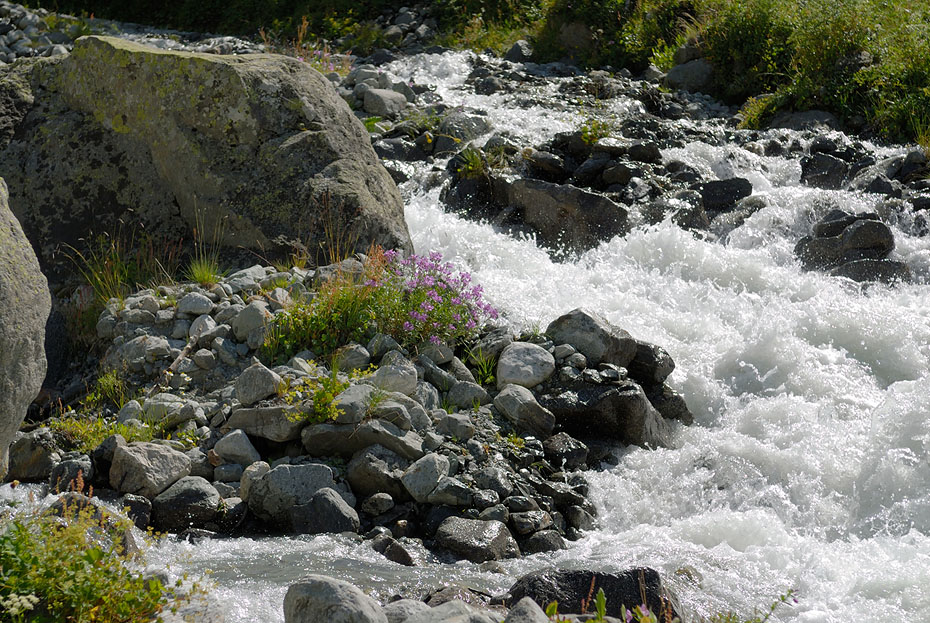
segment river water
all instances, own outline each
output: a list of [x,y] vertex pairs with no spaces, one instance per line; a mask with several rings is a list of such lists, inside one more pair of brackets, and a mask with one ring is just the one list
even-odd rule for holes
[[[770,203],[721,241],[703,240],[669,222],[635,229],[570,261],[557,262],[531,239],[519,239],[443,212],[426,163],[412,167],[412,180],[402,185],[408,223],[417,252],[436,250],[469,272],[516,327],[544,327],[559,314],[580,306],[590,307],[639,338],[664,346],[678,363],[669,383],[684,395],[695,416],[694,426],[677,428],[671,449],[624,449],[616,466],[588,475],[601,526],[567,550],[504,563],[505,574],[485,572],[467,562],[406,568],[387,561],[367,545],[329,536],[208,541],[197,545],[165,544],[151,552],[151,562],[195,575],[209,571],[233,622],[283,621],[282,602],[286,587],[305,573],[323,573],[350,580],[384,598],[399,593],[410,595],[444,584],[464,584],[493,593],[504,591],[520,573],[548,566],[619,570],[638,564],[659,569],[690,612],[705,616],[722,609],[749,615],[790,588],[798,590],[798,605],[778,610],[772,620],[823,623],[877,620],[930,621],[930,287],[930,239],[914,236],[910,217],[889,214],[897,244],[894,258],[907,262],[915,277],[914,284],[865,286],[801,269],[791,253],[795,243],[825,211],[824,197],[855,213],[876,209],[877,196],[803,188],[796,159],[761,157],[739,148],[696,143],[664,151],[664,158],[684,160],[710,177],[745,176]],[[469,69],[465,53],[397,61],[390,69],[401,77],[435,85],[445,103],[487,109],[496,130],[507,130],[521,145],[538,144],[557,132],[575,128],[583,117],[570,105],[509,106],[510,99],[526,94],[479,96],[462,86]],[[597,113],[607,116],[637,115],[642,109],[638,101],[612,99]],[[538,87],[542,96],[554,93],[555,83]]]

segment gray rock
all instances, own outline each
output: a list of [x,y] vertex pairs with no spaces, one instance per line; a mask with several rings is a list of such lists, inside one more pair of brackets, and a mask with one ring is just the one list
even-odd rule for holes
[[424,379],[442,392],[447,392],[454,386],[457,381],[453,375],[440,368],[427,356],[421,354],[416,361],[424,370]]
[[726,179],[704,182],[692,187],[700,192],[703,208],[709,212],[718,212],[731,209],[739,200],[752,195],[752,183],[748,179],[735,177]]
[[[402,404],[393,400],[385,400],[370,408],[370,417],[389,422],[393,424],[404,431],[409,431],[412,427],[412,423],[411,418],[406,407]],[[421,417],[427,417],[424,410],[419,405],[415,405],[422,413]],[[407,397],[395,392],[391,395],[402,396],[407,402],[411,400]]]
[[557,530],[540,530],[521,542],[521,549],[524,555],[528,555],[567,549],[567,544]]
[[414,500],[421,503],[426,502],[429,496],[442,478],[448,475],[450,466],[448,458],[436,453],[430,453],[419,459],[409,466],[402,476],[401,481],[406,490]]
[[4,302],[0,309],[0,371],[0,393],[4,398],[0,402],[0,480],[8,471],[8,449],[26,414],[26,409],[39,392],[46,374],[45,327],[51,308],[50,295],[46,279],[41,270],[32,247],[16,217],[11,210],[6,183],[0,178],[0,266],[0,301]]
[[473,492],[465,485],[457,479],[449,476],[443,476],[427,497],[427,501],[431,504],[452,506],[459,507],[467,507],[472,505],[473,499]]
[[520,63],[524,63],[532,60],[533,54],[533,48],[531,44],[525,40],[522,39],[515,42],[505,55],[504,59],[511,62]]
[[60,491],[79,490],[76,484],[78,477],[86,483],[91,482],[95,476],[91,456],[75,453],[70,453],[62,458],[52,469],[48,480],[50,491]]
[[241,373],[236,382],[236,397],[242,405],[247,407],[263,399],[276,394],[282,384],[282,380],[280,376],[260,363],[255,363]]
[[365,112],[371,115],[394,119],[406,108],[408,102],[405,96],[392,90],[376,88],[365,91],[363,98],[363,105]]
[[636,354],[627,366],[629,376],[644,386],[662,385],[675,368],[675,363],[666,350],[659,346],[636,340]]
[[358,344],[349,344],[337,350],[334,357],[339,370],[347,372],[366,368],[371,361],[371,356],[366,348]]
[[189,474],[191,467],[191,459],[184,454],[165,445],[146,442],[137,442],[124,446],[119,446],[115,449],[109,475],[110,485],[120,493],[131,493],[152,499],[175,482]]
[[297,583],[289,587],[284,600],[285,623],[320,623],[324,621],[328,623],[387,623],[387,618],[376,601],[367,596],[354,586],[345,582],[324,576],[312,575],[303,578]]
[[437,432],[451,437],[461,442],[471,439],[475,434],[476,428],[470,417],[465,413],[444,413],[436,424],[436,428]]
[[248,435],[262,438],[277,442],[284,442],[299,439],[301,429],[307,424],[301,411],[298,407],[283,406],[240,408],[233,411],[222,430],[240,429]]
[[[306,242],[316,249],[326,240],[319,222],[332,217],[363,250],[372,240],[386,248],[411,249],[399,192],[374,152],[364,128],[326,78],[295,58],[261,54],[233,56],[165,51],[113,37],[87,36],[76,42],[74,52],[59,62],[31,65],[26,72],[23,88],[35,102],[0,158],[0,173],[11,186],[11,204],[17,214],[24,213],[26,229],[35,227],[40,254],[50,259],[52,247],[90,237],[89,231],[114,231],[120,218],[143,218],[147,229],[176,240],[202,221],[208,240],[218,228],[219,246],[267,250],[278,236],[294,236],[294,223],[306,223]],[[29,91],[32,71],[47,88]],[[106,214],[99,212],[99,197],[108,197]],[[85,139],[88,123],[94,127],[94,141]],[[65,138],[52,144],[44,139],[48,134]],[[82,180],[81,192],[75,192],[73,180]]]
[[237,429],[228,433],[216,443],[214,450],[223,460],[229,463],[235,463],[244,466],[248,466],[256,462],[261,460],[261,456],[252,444],[247,435],[244,431]]
[[193,448],[185,452],[191,462],[191,467],[190,476],[199,476],[209,480],[213,478],[215,468],[210,462],[206,454],[198,448]]
[[849,167],[844,161],[834,156],[823,153],[815,153],[801,160],[802,171],[801,176],[801,182],[809,186],[836,190],[842,186],[848,173]]
[[360,522],[356,511],[350,506],[346,502],[338,492],[330,488],[322,488],[314,494],[308,504],[296,505],[290,509],[290,530],[295,533],[302,534],[312,534],[354,532],[358,532]]
[[666,86],[672,89],[680,89],[691,92],[709,93],[713,86],[714,68],[706,59],[696,59],[686,63],[674,66],[666,75],[664,81]]
[[479,488],[495,491],[501,499],[508,497],[514,488],[509,473],[505,470],[499,467],[493,466],[486,466],[474,473],[475,483]]
[[624,234],[628,230],[627,211],[621,206],[604,196],[567,184],[561,185],[538,180],[520,178],[511,183],[506,190],[508,205],[514,206],[524,214],[524,222],[538,232],[540,241],[548,245],[584,250],[594,247],[600,242]]
[[565,512],[565,519],[568,525],[578,530],[588,531],[597,528],[597,523],[595,517],[579,506],[569,506]]
[[240,479],[239,496],[243,501],[248,502],[249,497],[252,485],[270,471],[270,465],[263,461],[259,461],[245,468]]
[[668,424],[650,403],[640,386],[630,381],[617,385],[583,385],[541,396],[539,400],[540,404],[552,412],[559,427],[574,436],[617,440],[624,444],[665,447],[668,443],[670,432]]
[[485,521],[468,519],[452,516],[442,521],[436,533],[436,541],[439,546],[475,563],[518,557],[521,551],[506,526],[498,521]]
[[473,382],[463,381],[459,381],[450,389],[447,398],[450,403],[462,409],[469,409],[475,407],[475,405],[485,405],[491,403],[491,397],[485,389],[479,385]]
[[549,528],[552,524],[552,518],[549,513],[541,510],[517,512],[511,512],[510,519],[515,531],[521,535],[525,535]]
[[198,316],[205,314],[210,314],[215,308],[213,301],[203,294],[199,292],[190,292],[180,299],[177,306],[177,312]]
[[413,615],[403,623],[499,623],[499,617],[480,611],[461,600],[463,597],[473,599],[475,595],[466,589],[457,589],[449,586],[438,593],[448,592],[454,595],[445,598],[450,600],[435,605],[436,594],[431,599],[430,604],[434,606],[427,612],[422,612]]
[[550,410],[539,404],[531,391],[524,387],[517,385],[506,385],[494,399],[494,406],[519,430],[529,431],[542,437],[549,437],[556,423],[556,418]]
[[252,331],[262,327],[271,320],[272,315],[268,308],[267,304],[262,301],[253,301],[240,311],[235,317],[231,319],[230,324],[236,337],[239,342],[244,342]]
[[372,400],[372,396],[376,391],[374,387],[365,384],[351,385],[333,399],[333,404],[340,413],[334,421],[339,424],[355,424],[360,422],[366,417]]
[[530,598],[526,597],[515,604],[510,610],[504,620],[504,623],[550,623],[550,620],[540,606]]
[[859,282],[872,281],[880,281],[886,283],[907,282],[911,281],[911,271],[907,264],[899,261],[886,259],[861,259],[851,261],[834,268],[829,272],[833,276],[845,277]]
[[624,330],[614,326],[594,312],[580,308],[561,316],[548,325],[546,335],[555,342],[571,344],[587,358],[588,365],[595,366],[601,363],[609,363],[622,367],[627,367],[636,354],[637,345],[634,339]]
[[309,503],[318,490],[325,488],[335,488],[332,470],[328,466],[320,464],[307,464],[303,465],[279,465],[258,478],[253,478],[246,494],[250,510],[260,518],[272,522],[281,528],[288,529],[290,525],[290,511],[292,507]]
[[47,481],[50,477],[51,472],[61,459],[50,429],[43,427],[23,434],[16,435],[12,444],[9,449],[9,469],[7,475],[7,480],[34,481]]
[[546,439],[543,444],[546,459],[555,467],[570,470],[582,469],[586,467],[588,452],[588,446],[564,432],[561,432]]
[[375,493],[364,500],[360,507],[362,511],[372,516],[380,515],[394,508],[395,503],[391,495],[387,493]]
[[502,388],[509,384],[513,384],[531,388],[546,381],[555,372],[555,360],[549,352],[535,344],[524,342],[514,342],[503,349],[498,361],[496,373],[498,389]]
[[391,392],[397,392],[410,396],[415,392],[417,385],[417,374],[415,366],[398,351],[389,351],[382,359],[380,367],[368,378],[368,382],[375,387]]
[[417,460],[425,454],[423,447],[423,438],[411,431],[403,431],[389,422],[378,420],[366,420],[357,426],[326,423],[308,426],[301,431],[301,439],[304,447],[309,454],[315,456],[340,456],[349,459],[356,451],[378,443],[408,460]]
[[356,494],[367,496],[381,492],[389,493],[394,499],[403,500],[407,498],[407,491],[401,480],[405,471],[410,465],[409,461],[380,445],[373,445],[355,454],[346,469],[346,478]]
[[188,476],[180,479],[152,500],[152,524],[160,531],[179,532],[190,527],[200,527],[214,519],[221,497],[215,488],[205,479],[197,476]]
[[403,623],[413,616],[430,612],[431,608],[423,602],[411,599],[402,599],[387,604],[383,607],[383,611],[387,618],[388,623]]
[[438,390],[430,384],[421,380],[417,385],[417,388],[411,397],[421,404],[425,409],[430,410],[440,407],[440,398]]

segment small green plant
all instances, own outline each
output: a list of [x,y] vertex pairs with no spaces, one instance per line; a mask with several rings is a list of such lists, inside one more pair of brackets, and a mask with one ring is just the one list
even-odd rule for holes
[[580,130],[582,140],[589,145],[593,145],[601,139],[609,136],[611,132],[611,127],[610,123],[592,115],[585,120],[581,126]]
[[363,122],[367,131],[370,133],[376,132],[378,131],[377,124],[381,122],[383,118],[376,116],[371,116],[366,118],[365,118]]
[[758,97],[749,97],[740,109],[740,113],[743,117],[739,124],[739,129],[760,129],[764,128],[766,124],[774,115],[778,108],[776,95],[763,95]]
[[131,557],[122,546],[122,536],[128,529],[128,522],[122,522],[89,504],[81,508],[76,506],[66,507],[62,517],[38,513],[20,514],[7,524],[0,535],[0,603],[7,620],[52,623],[67,621],[75,623],[122,623],[153,620],[160,612],[177,605],[179,598],[158,579],[144,577],[140,571],[130,569]]
[[456,169],[459,177],[463,179],[476,179],[487,178],[488,174],[488,166],[480,150],[469,146],[456,156],[459,163]]
[[495,373],[497,358],[490,354],[487,354],[479,347],[467,350],[467,360],[472,363],[476,381],[481,385],[493,385],[496,381]]
[[343,412],[333,403],[336,397],[350,386],[350,382],[340,377],[337,370],[333,368],[328,374],[303,379],[294,386],[282,392],[282,397],[287,404],[294,405],[312,399],[313,412],[299,411],[292,412],[291,417],[296,421],[312,423],[320,423],[336,419]]
[[510,432],[503,440],[507,445],[516,450],[520,450],[524,449],[525,445],[525,439],[514,432]]
[[202,212],[197,212],[195,226],[193,230],[194,244],[194,250],[185,274],[186,278],[205,287],[209,287],[219,282],[222,277],[222,272],[220,268],[219,253],[220,246],[223,236],[224,225],[222,221],[212,226],[212,233],[208,241],[205,235],[205,218]]
[[126,382],[121,378],[116,369],[109,369],[99,375],[93,388],[82,401],[82,405],[87,408],[98,408],[106,404],[121,408],[131,399],[131,390]]

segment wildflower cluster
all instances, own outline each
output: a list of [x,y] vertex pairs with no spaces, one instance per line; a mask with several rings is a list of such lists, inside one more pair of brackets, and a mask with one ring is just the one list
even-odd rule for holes
[[383,264],[383,270],[368,279],[365,285],[378,289],[378,312],[377,317],[382,330],[393,335],[406,345],[414,345],[424,342],[455,344],[475,335],[479,327],[489,320],[498,317],[498,310],[483,300],[483,287],[479,284],[473,284],[469,273],[455,271],[451,263],[442,261],[441,253],[434,252],[426,256],[412,255],[403,259],[395,251],[387,251],[373,261]]

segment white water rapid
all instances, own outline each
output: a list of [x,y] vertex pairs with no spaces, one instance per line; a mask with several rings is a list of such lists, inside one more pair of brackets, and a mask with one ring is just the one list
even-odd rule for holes
[[[723,608],[748,616],[790,588],[797,589],[799,604],[779,609],[771,620],[810,623],[847,623],[855,621],[930,621],[930,238],[915,237],[908,218],[883,215],[894,227],[897,259],[906,261],[915,277],[913,284],[865,286],[801,269],[791,250],[825,209],[818,200],[831,196],[842,208],[858,212],[877,209],[875,196],[800,187],[800,167],[794,159],[761,157],[742,149],[695,144],[663,152],[664,157],[682,160],[709,176],[745,176],[771,202],[721,242],[701,239],[667,221],[609,241],[569,262],[557,263],[531,240],[521,240],[443,212],[436,188],[425,189],[429,165],[420,165],[402,187],[407,203],[406,215],[417,252],[439,251],[484,284],[487,297],[518,327],[544,327],[558,315],[581,305],[594,309],[638,338],[664,346],[677,362],[669,383],[684,395],[695,416],[694,426],[677,428],[671,449],[625,449],[618,465],[588,475],[601,526],[565,551],[505,563],[506,574],[490,574],[467,562],[406,568],[384,560],[367,545],[332,537],[221,540],[160,546],[152,559],[195,575],[209,569],[233,622],[283,621],[282,602],[286,587],[307,572],[326,573],[352,581],[382,597],[457,582],[500,593],[521,573],[550,565],[616,570],[644,564],[659,569],[689,612],[707,616]],[[537,144],[581,122],[577,112],[552,106],[508,107],[509,95],[477,96],[461,87],[469,70],[464,53],[417,57],[390,67],[398,76],[436,85],[445,103],[486,109],[497,131],[507,131],[522,144]],[[605,115],[638,114],[639,103],[627,100],[608,103]]]

